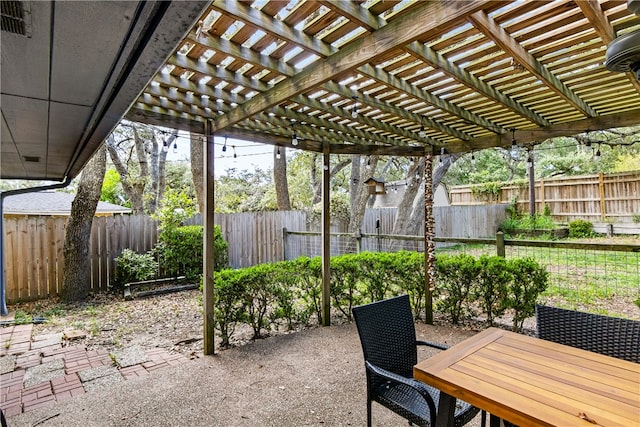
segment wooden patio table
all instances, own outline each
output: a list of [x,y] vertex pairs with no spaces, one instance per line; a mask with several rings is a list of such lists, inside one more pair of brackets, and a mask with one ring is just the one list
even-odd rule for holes
[[414,366],[414,378],[444,391],[439,402],[437,426],[453,426],[453,414],[455,398],[461,399],[492,414],[492,426],[499,418],[521,426],[640,426],[640,364],[635,363],[495,328],[489,328],[472,337]]

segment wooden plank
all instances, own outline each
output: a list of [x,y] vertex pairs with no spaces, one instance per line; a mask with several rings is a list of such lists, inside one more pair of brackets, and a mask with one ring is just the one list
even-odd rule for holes
[[18,252],[17,245],[17,219],[5,218],[4,220],[5,258],[4,263],[6,286],[5,290],[6,302],[8,303],[12,303],[17,301],[19,297],[19,289],[16,266],[17,264],[15,257]]
[[58,237],[56,224],[54,223],[58,220],[52,217],[47,217],[46,222],[46,226],[48,238],[46,258],[47,260],[47,282],[51,295],[58,295],[57,270],[57,261],[56,246]]
[[[518,376],[513,376],[503,370],[496,370],[479,367],[466,361],[461,361],[455,368],[456,373],[472,376],[476,378],[484,378],[487,383],[497,386],[500,390],[495,393],[494,397],[507,407],[501,409],[514,408],[522,408],[522,402],[526,401],[528,420],[527,425],[541,425],[581,425],[578,414],[583,413],[591,418],[596,419],[599,425],[619,425],[623,426],[631,425],[638,420],[631,415],[633,407],[616,407],[611,411],[593,406],[599,398],[591,397],[589,405],[577,401],[575,394],[570,395],[563,383],[550,381],[547,385],[534,375],[530,376],[518,370]],[[507,411],[503,417],[508,420],[511,416]],[[481,357],[473,358],[479,362],[483,361]],[[616,409],[621,412],[612,412]],[[584,425],[588,425],[585,420]]]
[[[629,375],[629,384],[635,383],[635,389],[616,395],[615,384],[607,386],[611,382],[606,367],[616,365],[629,372],[634,372],[639,368],[632,363],[493,328],[490,328],[417,365],[414,369],[415,378],[437,387],[447,393],[487,410],[493,414],[520,425],[590,425],[580,419],[579,414],[584,413],[593,418],[601,425],[632,425],[638,421],[640,405],[634,392],[638,385],[638,375]],[[563,360],[553,361],[557,357]]]
[[48,297],[55,294],[52,291],[48,282],[48,271],[47,249],[49,245],[50,238],[47,227],[46,217],[38,216],[36,220],[37,222],[36,226],[37,230],[36,242],[37,244],[37,264],[39,289],[41,289],[42,293]]
[[21,300],[28,300],[30,293],[28,281],[28,230],[27,221],[25,220],[17,223],[17,228],[16,232],[17,238],[17,246],[16,257],[13,259],[16,264],[18,293],[18,298]]

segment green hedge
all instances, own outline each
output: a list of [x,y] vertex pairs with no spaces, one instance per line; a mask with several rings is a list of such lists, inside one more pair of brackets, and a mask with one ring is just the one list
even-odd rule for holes
[[[159,234],[158,243],[154,249],[164,277],[177,277],[183,275],[189,280],[195,280],[202,274],[203,264],[203,227],[196,225],[190,226],[181,226],[164,230]],[[214,270],[219,271],[228,267],[228,245],[222,235],[221,228],[217,224],[214,228]]]
[[[264,336],[272,329],[281,327],[290,329],[311,323],[322,324],[322,301],[321,258],[301,257],[295,260],[266,264],[235,270],[223,270],[215,273],[215,311],[216,325],[221,333],[223,346],[229,345],[238,324],[243,323],[252,327],[254,339]],[[436,309],[449,316],[452,322],[457,323],[478,309],[485,313],[490,325],[494,318],[508,311],[514,316],[514,330],[521,328],[523,319],[532,315],[537,297],[547,286],[547,273],[537,262],[528,258],[506,260],[496,256],[475,258],[468,255],[439,255],[436,264],[436,289],[434,293]],[[345,318],[351,320],[354,306],[406,293],[411,299],[415,318],[424,310],[424,254],[415,252],[401,251],[396,253],[365,253],[332,257],[330,265],[330,294],[332,307]]]

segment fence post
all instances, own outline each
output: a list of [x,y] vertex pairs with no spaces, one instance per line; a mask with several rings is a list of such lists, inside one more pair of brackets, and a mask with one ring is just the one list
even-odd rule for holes
[[504,234],[501,230],[496,233],[496,243],[497,255],[504,258],[505,256],[505,251]]
[[283,240],[283,260],[288,260],[287,252],[288,236],[287,228],[285,227],[284,226],[282,230]]

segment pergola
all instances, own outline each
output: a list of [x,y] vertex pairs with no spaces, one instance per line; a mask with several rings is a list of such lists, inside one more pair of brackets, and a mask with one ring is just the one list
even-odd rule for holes
[[[213,135],[224,136],[323,153],[326,165],[331,154],[425,156],[429,166],[433,156],[517,145],[528,149],[550,137],[574,135],[592,130],[629,126],[640,123],[640,82],[632,70],[639,66],[637,43],[640,19],[631,11],[638,8],[635,0],[553,0],[545,1],[439,0],[435,1],[377,0],[334,1],[330,0],[246,1],[216,0],[212,2],[167,2],[169,13],[183,25],[171,24],[170,15],[155,17],[161,34],[169,41],[158,49],[152,81],[143,74],[133,81],[125,75],[123,82],[105,83],[120,108],[102,117],[107,125],[91,139],[71,139],[73,150],[57,159],[49,152],[43,155],[53,164],[61,165],[57,179],[73,178],[122,115],[134,121],[206,134],[207,196],[205,231],[213,221]],[[213,312],[212,235],[205,234],[205,353],[213,353]],[[12,167],[5,159],[5,136],[20,125],[5,118],[5,75],[3,71],[2,177],[35,177]],[[328,311],[328,170],[324,174],[324,308]],[[608,46],[635,37],[624,58],[606,51]],[[430,166],[425,186],[426,214],[425,240],[432,245],[429,223]],[[141,50],[158,42],[157,33],[136,40]],[[13,137],[12,146],[19,161],[27,146],[25,142]],[[73,7],[67,6],[69,16],[73,16]],[[5,65],[3,34],[3,70]]]

